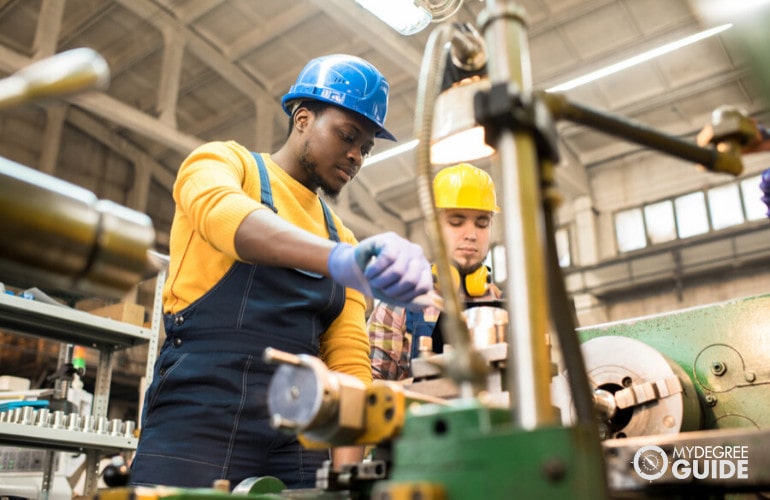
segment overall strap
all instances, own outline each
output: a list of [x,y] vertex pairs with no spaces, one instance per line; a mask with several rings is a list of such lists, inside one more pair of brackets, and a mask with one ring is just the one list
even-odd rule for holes
[[269,178],[265,164],[260,154],[253,152],[251,153],[257,162],[260,179],[261,193],[261,203],[277,213],[278,212],[274,205],[270,185]]
[[[267,169],[261,155],[257,153],[251,152],[257,163],[260,177],[261,193],[261,203],[278,213],[278,210],[274,207]],[[323,210],[326,226],[329,233],[329,239],[336,242],[340,241],[337,229],[330,210],[324,201],[319,197],[320,202]]]
[[319,196],[319,200],[321,203],[324,214],[326,226],[329,233],[329,239],[336,242],[340,241],[336,226],[335,224],[330,210],[324,201]]

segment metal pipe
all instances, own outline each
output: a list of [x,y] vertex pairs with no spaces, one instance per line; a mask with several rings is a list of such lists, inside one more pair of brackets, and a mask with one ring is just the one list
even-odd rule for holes
[[460,316],[461,307],[458,294],[452,281],[448,253],[433,201],[430,149],[435,100],[440,90],[447,57],[448,44],[454,27],[448,24],[439,26],[431,34],[426,45],[418,85],[415,119],[415,130],[419,141],[416,150],[416,162],[418,197],[421,209],[426,219],[426,226],[437,269],[438,283],[443,295],[444,332],[448,341],[453,347],[453,362],[448,365],[446,375],[456,381],[462,396],[472,397],[477,390],[483,387],[487,366],[481,355],[472,349],[467,325]]
[[10,76],[0,80],[0,109],[18,105],[26,102],[48,98],[60,97],[88,89],[94,89],[103,90],[107,88],[110,78],[109,66],[103,58],[95,51],[89,48],[77,48],[34,62]]
[[[507,332],[509,345],[507,378],[511,395],[513,421],[524,429],[528,430],[557,423],[550,397],[550,362],[546,340],[550,319],[547,287],[547,276],[544,258],[546,251],[539,172],[533,133],[502,130],[492,145],[499,152],[495,161],[501,172],[503,193],[501,198],[507,262],[509,273],[506,290],[511,311]],[[528,43],[523,10],[512,1],[488,0],[486,8],[480,15],[479,23],[489,52],[488,72],[491,83],[512,82],[524,93],[532,88]]]
[[148,252],[154,243],[155,233],[151,219],[146,215],[106,200],[99,200],[92,192],[25,166],[0,157],[0,226],[3,232],[0,242],[0,277],[15,285],[32,284],[42,287],[101,295],[118,298],[124,295],[145,276],[151,265],[148,259]]
[[739,175],[743,168],[742,162],[738,151],[724,152],[716,149],[703,147],[663,133],[636,122],[620,117],[615,116],[569,101],[563,94],[542,92],[543,99],[551,112],[556,119],[564,119],[653,149],[692,162],[699,164],[712,171]]

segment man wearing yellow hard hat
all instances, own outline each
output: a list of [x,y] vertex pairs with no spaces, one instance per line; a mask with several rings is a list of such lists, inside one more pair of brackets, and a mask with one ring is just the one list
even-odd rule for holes
[[[489,251],[493,218],[498,210],[494,183],[487,172],[470,164],[464,163],[442,169],[434,178],[433,187],[435,205],[451,262],[457,272],[454,276],[461,302],[487,302],[499,299],[502,292],[491,282],[489,270],[483,263]],[[410,360],[418,355],[419,337],[433,337],[433,352],[442,352],[442,339],[434,334],[440,311],[436,306],[429,306],[417,311],[376,300],[367,322],[373,377],[377,379],[400,380],[411,377]]]

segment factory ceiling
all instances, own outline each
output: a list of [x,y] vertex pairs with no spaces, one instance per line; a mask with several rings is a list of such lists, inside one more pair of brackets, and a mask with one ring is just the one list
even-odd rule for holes
[[[417,35],[401,36],[348,0],[0,0],[0,74],[8,75],[38,59],[73,48],[89,47],[100,53],[110,65],[111,83],[105,91],[88,91],[59,101],[29,102],[0,112],[0,155],[92,190],[96,195],[149,214],[157,231],[157,249],[165,251],[174,206],[170,193],[177,168],[188,152],[203,141],[233,139],[256,151],[275,151],[286,135],[287,119],[280,108],[280,99],[308,59],[331,53],[351,53],[370,60],[388,77],[391,87],[388,127],[403,143],[415,138],[415,104],[424,49],[433,25]],[[570,100],[640,122],[691,141],[716,107],[736,104],[758,119],[766,118],[768,109],[749,79],[740,56],[718,35],[566,92]],[[688,0],[519,0],[528,17],[529,56],[535,88],[545,89],[705,29]],[[386,229],[408,234],[421,219],[415,187],[415,159],[413,150],[364,168],[334,206],[360,238]],[[589,177],[594,166],[629,163],[642,148],[575,124],[558,124],[561,160],[556,178],[564,197],[591,196]],[[467,0],[450,21],[475,23],[486,3],[476,0]],[[385,141],[379,141],[374,153],[392,146]]]

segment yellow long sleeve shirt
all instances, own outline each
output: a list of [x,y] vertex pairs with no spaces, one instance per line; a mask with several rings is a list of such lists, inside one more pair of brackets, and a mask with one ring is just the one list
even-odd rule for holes
[[[186,308],[218,283],[239,257],[235,249],[235,233],[245,217],[255,210],[271,210],[260,203],[260,179],[257,165],[250,151],[233,141],[207,143],[194,150],[181,165],[173,190],[176,207],[170,235],[170,258],[169,275],[163,290],[164,313],[176,313]],[[361,292],[347,288],[344,309],[321,337],[320,356],[330,369],[354,376],[367,383],[371,381],[368,337],[365,326],[366,303]],[[296,226],[324,238],[329,237],[319,197],[275,164],[269,154],[262,154],[269,176],[273,199],[279,216]],[[356,244],[356,238],[337,216],[332,213],[341,241]]]

